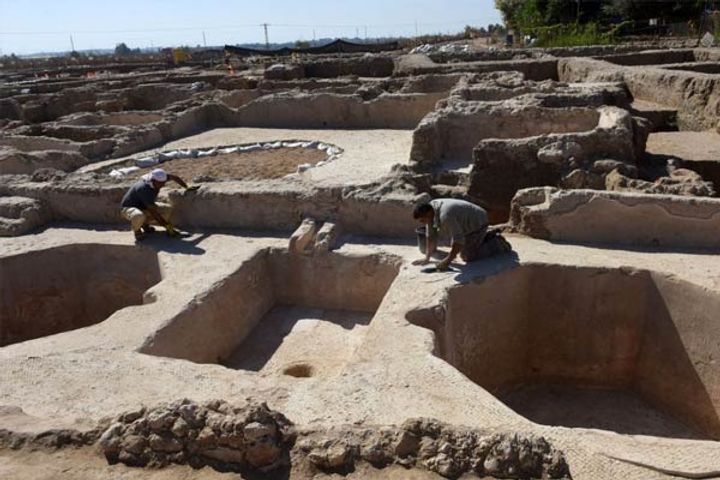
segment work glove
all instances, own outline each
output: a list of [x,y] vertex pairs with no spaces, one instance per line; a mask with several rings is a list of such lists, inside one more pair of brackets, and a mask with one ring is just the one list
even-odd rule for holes
[[198,185],[190,185],[192,186],[187,186],[185,190],[189,192],[193,192],[198,190],[201,187]]
[[171,237],[176,237],[180,236],[180,232],[174,228],[171,224],[168,223],[165,228],[166,228],[166,234]]

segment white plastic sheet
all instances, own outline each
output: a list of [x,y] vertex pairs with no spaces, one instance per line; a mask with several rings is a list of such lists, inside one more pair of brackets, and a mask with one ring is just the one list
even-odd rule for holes
[[135,159],[135,166],[113,169],[109,174],[112,178],[119,179],[142,168],[148,168],[171,160],[189,158],[201,158],[223,154],[246,152],[284,148],[298,148],[315,149],[324,151],[328,157],[314,165],[308,163],[298,166],[298,174],[311,168],[322,166],[336,160],[342,155],[343,151],[340,147],[315,140],[311,141],[298,140],[282,141],[278,140],[273,142],[257,143],[199,149],[185,149],[160,152],[152,156]]

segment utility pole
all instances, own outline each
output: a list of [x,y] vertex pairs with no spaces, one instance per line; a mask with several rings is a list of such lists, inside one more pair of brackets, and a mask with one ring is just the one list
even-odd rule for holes
[[269,50],[269,46],[268,27],[269,23],[263,23],[262,25],[264,28],[264,34],[265,38],[266,50]]
[[317,41],[316,40],[316,31],[313,27],[313,42]]
[[71,46],[71,52],[74,52],[75,50],[74,42],[72,34],[69,35]]
[[418,23],[416,19],[415,22],[415,37],[418,37]]
[[204,47],[207,47],[206,36],[204,30],[202,33]]

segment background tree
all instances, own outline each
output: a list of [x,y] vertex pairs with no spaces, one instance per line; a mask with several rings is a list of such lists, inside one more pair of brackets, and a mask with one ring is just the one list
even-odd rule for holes
[[114,51],[115,55],[120,56],[126,56],[131,54],[132,50],[123,42],[118,44],[117,44]]
[[[655,1],[641,0],[598,0],[594,1],[578,0],[495,0],[496,7],[501,13],[506,24],[512,28],[521,28],[531,26],[546,26],[576,22],[582,23],[593,22],[599,22],[603,24],[616,23],[624,21],[645,21],[651,18],[658,18],[667,23],[682,22],[699,19],[702,13],[707,0],[659,0]],[[537,14],[541,17],[540,23],[543,25],[538,25]]]

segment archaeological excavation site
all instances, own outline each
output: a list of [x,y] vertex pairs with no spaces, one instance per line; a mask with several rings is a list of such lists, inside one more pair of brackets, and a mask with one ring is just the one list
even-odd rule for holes
[[[269,57],[226,51],[227,63],[184,65],[114,63],[43,70],[0,69],[0,479],[218,479],[391,478],[635,479],[720,478],[720,48],[627,45],[563,48],[395,49]],[[412,212],[421,204],[450,197],[484,208],[492,232],[512,247],[467,263],[457,256],[446,271],[417,264],[427,243]],[[138,185],[153,187],[158,169],[184,183],[168,181],[158,194],[173,226],[134,230],[123,197]],[[452,246],[441,238],[442,255]]]

